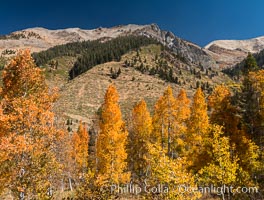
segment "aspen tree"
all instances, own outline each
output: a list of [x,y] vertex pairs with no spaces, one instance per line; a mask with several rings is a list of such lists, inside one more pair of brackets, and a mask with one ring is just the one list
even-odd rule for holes
[[174,154],[176,152],[178,156],[184,156],[185,154],[186,139],[187,131],[187,122],[190,116],[191,111],[190,108],[190,101],[187,96],[185,90],[181,89],[177,97],[176,98],[176,116],[175,120],[176,126],[176,134],[174,135],[173,142],[173,150]]
[[223,135],[229,138],[229,145],[233,147],[233,154],[239,158],[238,163],[241,168],[243,176],[240,177],[240,182],[251,182],[249,180],[253,173],[259,165],[258,158],[259,150],[258,146],[254,143],[246,133],[244,129],[243,123],[241,117],[239,116],[239,112],[238,108],[231,104],[231,93],[229,88],[223,85],[217,86],[209,97],[208,100],[209,105],[212,111],[211,116],[211,121],[216,124],[223,126]]
[[174,137],[176,130],[176,101],[173,95],[172,89],[169,85],[168,87],[164,92],[163,96],[161,96],[157,102],[156,101],[153,119],[154,137],[155,135],[157,142],[161,143],[161,149],[166,150],[168,155],[171,156],[172,150],[171,152],[172,138]]
[[75,173],[77,173],[77,178],[81,179],[87,171],[88,169],[88,154],[89,136],[87,130],[86,125],[81,122],[80,123],[77,132],[74,132],[72,136],[72,146],[73,144],[72,153],[73,158],[75,161],[75,166],[76,164]]
[[3,70],[3,86],[0,93],[1,98],[2,110],[0,118],[0,124],[2,133],[0,133],[0,145],[1,159],[0,157],[1,167],[0,172],[3,176],[5,187],[9,189],[14,197],[22,199],[29,199],[33,198],[39,199],[52,198],[51,188],[55,186],[51,183],[56,178],[56,174],[59,166],[55,156],[56,143],[64,133],[57,129],[54,124],[54,115],[52,111],[53,104],[57,97],[57,93],[49,90],[42,73],[41,69],[37,68],[28,50],[21,52],[14,58],[10,62]]
[[193,165],[196,169],[200,165],[202,161],[197,160],[199,154],[203,151],[203,141],[207,136],[209,125],[209,119],[207,113],[207,104],[205,100],[204,93],[203,93],[201,88],[198,88],[195,93],[193,98],[193,102],[191,108],[191,112],[190,117],[187,124],[187,155],[190,162],[190,165]]
[[98,170],[97,175],[98,185],[106,185],[126,183],[129,181],[130,175],[127,171],[127,161],[126,163],[127,156],[126,147],[128,134],[121,116],[121,111],[118,104],[118,94],[116,89],[114,85],[110,85],[107,89],[102,107],[101,119],[100,124],[100,130],[97,142],[97,157],[98,161],[97,170]]
[[[228,137],[221,137],[222,133],[222,127],[218,125],[214,125],[210,127],[210,137],[205,140],[206,145],[206,149],[211,160],[201,169],[200,169],[198,173],[199,177],[198,181],[200,185],[212,185],[215,187],[223,187],[224,185],[228,187],[236,185],[237,178],[240,168],[238,162],[238,158],[232,154],[232,147],[230,146]],[[222,197],[224,198],[225,193],[221,193]]]
[[139,103],[134,106],[132,113],[132,124],[131,131],[129,137],[129,155],[130,167],[132,171],[137,177],[141,178],[146,176],[148,168],[148,164],[147,160],[149,156],[149,154],[147,146],[151,141],[153,127],[152,129],[152,120],[146,104],[144,100],[141,100]]

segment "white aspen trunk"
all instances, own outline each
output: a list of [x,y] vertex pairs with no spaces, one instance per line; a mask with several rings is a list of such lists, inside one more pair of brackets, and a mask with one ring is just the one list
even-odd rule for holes
[[69,180],[70,190],[73,191],[72,182],[70,177]]

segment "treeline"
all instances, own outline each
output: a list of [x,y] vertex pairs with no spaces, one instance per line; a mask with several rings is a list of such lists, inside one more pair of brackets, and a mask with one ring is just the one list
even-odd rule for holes
[[[246,79],[241,86],[241,90],[233,91],[229,87],[222,85],[217,86],[207,100],[201,88],[197,89],[191,100],[187,97],[185,90],[180,90],[176,97],[170,85],[156,102],[153,115],[151,115],[144,100],[140,100],[133,108],[131,116],[126,123],[123,119],[119,104],[119,95],[116,88],[113,84],[108,87],[105,94],[104,100],[93,126],[89,127],[84,123],[80,123],[78,130],[73,133],[59,128],[51,108],[58,95],[55,89],[52,93],[47,86],[42,72],[34,63],[28,51],[18,54],[5,68],[3,74],[3,86],[0,91],[1,102],[0,107],[0,187],[1,199],[81,199],[89,200],[100,199],[134,198],[147,199],[195,200],[203,196],[202,191],[197,187],[233,187],[233,191],[229,193],[225,190],[211,191],[211,197],[219,196],[223,199],[261,199],[261,193],[263,189],[263,143],[263,137],[261,129],[264,119],[264,85],[264,70],[259,71],[255,68],[244,75]],[[244,190],[236,192],[239,187]],[[208,116],[208,106],[211,112]]]
[[40,66],[45,64],[49,61],[57,57],[64,56],[76,56],[78,57],[73,67],[69,72],[70,80],[92,68],[93,66],[114,60],[119,61],[122,55],[123,55],[129,51],[137,49],[142,46],[150,44],[155,44],[159,43],[156,40],[142,36],[134,36],[125,36],[116,38],[108,41],[104,41],[104,39],[100,39],[95,41],[87,41],[70,43],[63,45],[59,45],[42,52],[32,54],[33,58],[34,58],[37,65]]

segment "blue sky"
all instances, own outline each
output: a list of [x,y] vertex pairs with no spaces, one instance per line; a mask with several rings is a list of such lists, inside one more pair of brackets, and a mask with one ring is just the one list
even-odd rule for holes
[[202,46],[216,39],[246,39],[264,35],[264,0],[164,0],[106,0],[88,1],[73,0],[69,1],[41,0],[37,1],[23,0],[2,1],[0,7],[0,34],[5,34],[14,31],[37,26],[52,29],[75,27],[90,29],[100,27],[109,27],[122,24],[142,24],[157,23],[162,29],[169,30],[178,36]]

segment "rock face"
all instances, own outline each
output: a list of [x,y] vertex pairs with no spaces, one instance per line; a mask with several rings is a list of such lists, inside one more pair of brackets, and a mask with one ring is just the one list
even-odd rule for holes
[[85,30],[77,28],[72,28],[57,30],[50,30],[43,28],[32,28],[19,31],[12,33],[9,35],[0,37],[0,52],[3,55],[10,55],[14,54],[17,50],[22,49],[29,48],[33,52],[38,52],[49,48],[54,46],[71,42],[90,40],[94,40],[104,38],[110,39],[120,36],[133,34],[138,35],[144,35],[148,37],[152,37],[156,39],[168,47],[177,54],[181,57],[185,59],[186,62],[190,64],[203,65],[205,68],[210,67],[217,67],[216,63],[208,53],[200,47],[190,42],[184,40],[175,36],[172,32],[166,31],[161,30],[156,24],[144,25],[124,25],[117,26],[110,28],[100,28],[89,30]]
[[194,64],[201,65],[206,68],[210,67],[214,68],[218,66],[214,60],[207,52],[197,45],[182,39],[174,35],[172,32],[168,31],[164,31],[159,28],[156,24],[153,24],[145,26],[142,29],[135,31],[135,33],[155,38],[162,43],[168,47],[177,54],[181,57],[187,62],[191,64]]
[[205,46],[205,48],[208,54],[209,54],[214,58],[221,68],[227,68],[231,67],[240,62],[246,57],[248,53],[256,53],[264,49],[264,37],[257,37],[259,38],[255,38],[247,40],[220,40],[214,41]]

